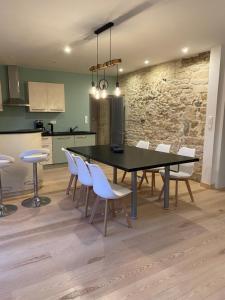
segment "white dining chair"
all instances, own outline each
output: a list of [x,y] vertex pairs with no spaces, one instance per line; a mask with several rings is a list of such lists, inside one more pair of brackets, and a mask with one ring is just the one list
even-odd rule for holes
[[117,184],[109,183],[109,182],[106,176],[103,171],[99,166],[95,164],[91,164],[87,163],[88,166],[91,173],[92,178],[93,182],[93,189],[97,197],[93,207],[89,223],[93,223],[94,215],[95,217],[96,210],[100,201],[105,201],[104,227],[104,236],[108,235],[107,234],[107,223],[109,207],[109,201],[111,201],[113,213],[115,214],[114,205],[114,201],[117,200],[121,199],[121,203],[125,214],[128,227],[132,227],[132,226],[128,212],[124,201],[125,197],[131,194],[131,190],[127,188],[121,186]]
[[[163,167],[159,167],[159,168],[148,169],[143,171],[143,174],[141,180],[139,184],[139,189],[141,188],[144,178],[147,177],[147,173],[151,173],[152,177],[150,178],[152,179],[151,186],[151,194],[153,197],[155,185],[155,176],[160,170],[164,169]],[[156,151],[167,153],[171,152],[170,151],[171,146],[170,144],[166,144],[160,143],[162,144],[158,144],[155,150]]]
[[61,149],[65,154],[68,164],[68,169],[70,173],[70,177],[68,185],[66,191],[66,193],[68,196],[74,179],[74,185],[73,194],[73,198],[72,196],[73,201],[75,201],[75,197],[77,185],[78,173],[78,171],[75,160],[74,155],[69,151],[64,148],[61,148]]
[[[178,166],[171,166],[170,175],[170,180],[176,181],[175,182],[176,186],[175,187],[175,203],[176,207],[178,203],[178,185],[179,181],[181,181],[185,182],[188,191],[192,202],[194,202],[194,198],[191,189],[190,185],[189,180],[193,173],[194,169],[194,162],[190,163],[182,164]],[[177,153],[179,155],[191,157],[195,157],[195,154],[196,150],[192,148],[185,147],[181,147]],[[165,170],[161,170],[159,171],[163,179],[164,179]],[[159,197],[160,200],[164,189],[164,184]],[[176,168],[177,172],[175,170]]]
[[79,156],[74,156],[76,162],[78,173],[78,179],[81,184],[80,200],[79,198],[76,203],[76,208],[78,208],[83,195],[82,190],[84,190],[85,196],[85,216],[86,218],[88,214],[88,210],[90,191],[92,190],[93,184],[92,177],[88,167],[84,160]]
[[[149,145],[150,145],[149,141],[140,140],[136,145],[137,148],[147,149],[145,150],[149,149]],[[126,176],[127,172],[125,171],[124,171],[121,181],[122,182],[123,182]],[[145,174],[144,178],[145,178],[147,182],[148,184],[148,180]]]

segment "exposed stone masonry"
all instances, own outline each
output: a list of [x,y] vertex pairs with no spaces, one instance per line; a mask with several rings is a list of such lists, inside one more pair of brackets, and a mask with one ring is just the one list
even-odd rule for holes
[[125,140],[128,144],[135,145],[139,139],[149,140],[152,150],[160,143],[168,143],[172,145],[171,151],[176,153],[181,146],[192,147],[196,149],[196,155],[201,159],[200,163],[196,163],[193,179],[200,181],[201,176],[203,147],[207,97],[208,77],[210,53],[208,52],[191,58],[182,59],[139,70],[122,76],[120,81],[123,93],[125,94],[126,106]]

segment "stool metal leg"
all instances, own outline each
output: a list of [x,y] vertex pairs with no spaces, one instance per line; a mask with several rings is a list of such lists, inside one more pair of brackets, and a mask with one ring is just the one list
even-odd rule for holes
[[16,205],[4,204],[3,203],[3,191],[1,179],[1,171],[0,174],[0,217],[5,217],[10,215],[16,212],[17,211],[17,207]]
[[37,167],[37,163],[33,163],[33,173],[34,191],[34,196],[31,198],[25,199],[22,203],[23,206],[30,208],[34,208],[44,206],[50,203],[51,201],[51,199],[47,197],[39,196],[38,191],[38,182]]

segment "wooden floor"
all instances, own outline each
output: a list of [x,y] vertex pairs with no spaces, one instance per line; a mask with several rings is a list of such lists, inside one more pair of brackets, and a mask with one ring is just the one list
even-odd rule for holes
[[[57,169],[49,169],[45,171],[45,185],[41,191],[51,197],[52,201],[50,205],[38,209],[28,209],[20,206],[21,198],[8,201],[19,205],[17,213],[7,218],[0,219],[0,300],[60,300],[83,299],[105,299],[109,300],[134,299],[143,300],[155,299],[159,300],[180,299],[203,299],[212,300],[225,299],[225,192],[204,189],[198,184],[192,181],[191,185],[196,202],[191,204],[185,185],[180,186],[180,197],[179,206],[175,210],[173,197],[174,189],[171,183],[171,210],[162,210],[162,203],[157,201],[157,191],[155,197],[150,197],[150,188],[145,183],[139,194],[138,220],[133,221],[133,229],[127,228],[122,217],[109,222],[109,236],[104,238],[101,233],[102,227],[101,212],[94,226],[88,224],[87,220],[82,218],[82,210],[75,210],[70,196],[66,196],[64,192],[69,174],[64,166]],[[157,177],[156,187],[161,188],[161,179]],[[105,169],[110,177],[112,175],[110,167]],[[126,184],[131,180],[127,175]]]

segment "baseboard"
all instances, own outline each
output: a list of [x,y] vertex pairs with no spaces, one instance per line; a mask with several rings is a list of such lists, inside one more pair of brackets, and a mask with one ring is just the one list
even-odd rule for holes
[[201,182],[200,185],[201,186],[207,189],[215,189],[215,185],[213,183],[212,185],[206,184]]

